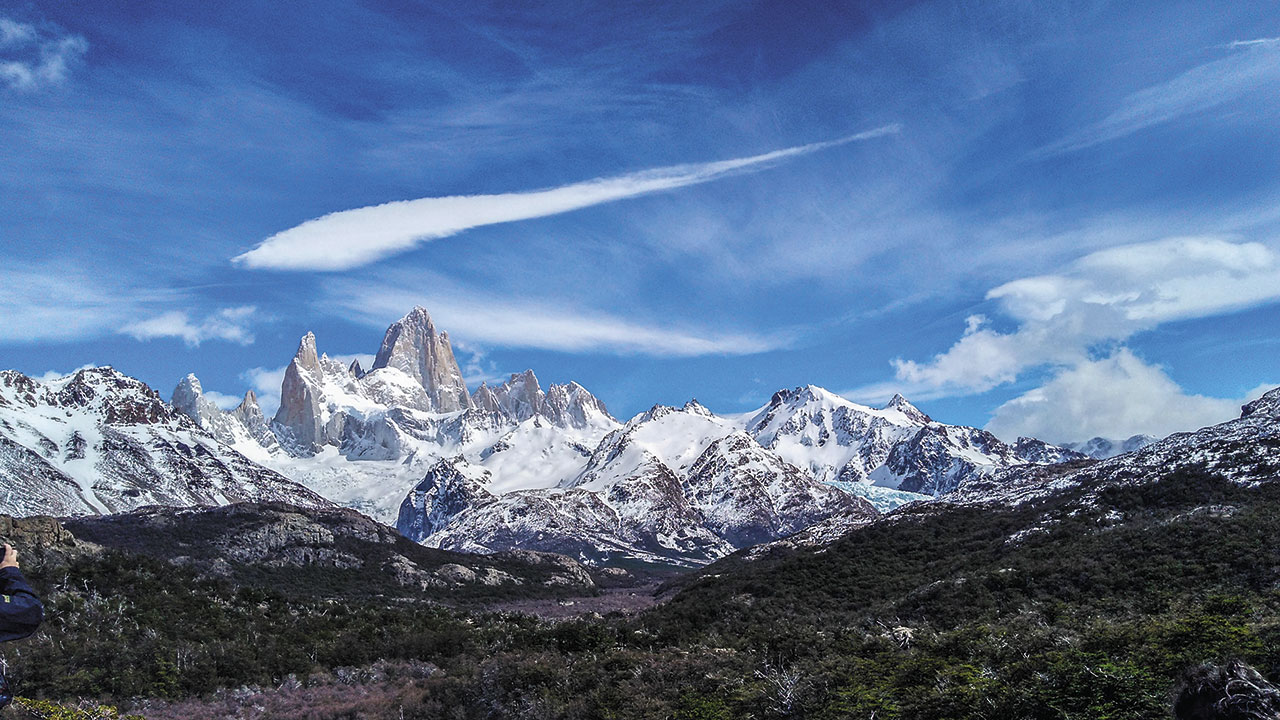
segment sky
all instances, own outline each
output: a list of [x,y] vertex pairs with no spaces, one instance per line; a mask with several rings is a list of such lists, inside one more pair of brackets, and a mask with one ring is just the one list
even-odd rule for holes
[[284,368],[307,330],[330,356],[371,358],[388,324],[421,304],[449,334],[471,387],[532,367],[544,383],[580,381],[623,419],[656,403],[679,404],[693,397],[719,413],[759,408],[777,389],[813,384],[872,405],[899,391],[937,419],[1058,442],[1188,430],[1237,416],[1240,404],[1280,382],[1280,14],[1273,3],[1087,2],[434,2],[31,2],[0,0],[0,366],[42,377],[105,364],[144,380],[165,395],[190,371],[225,406],[253,387],[270,413]]

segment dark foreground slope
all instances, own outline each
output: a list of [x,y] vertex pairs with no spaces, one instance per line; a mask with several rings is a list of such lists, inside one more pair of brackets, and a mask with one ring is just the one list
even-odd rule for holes
[[88,554],[38,578],[51,599],[51,620],[42,635],[4,652],[30,692],[49,697],[111,699],[155,717],[690,718],[1167,718],[1171,689],[1183,668],[1207,660],[1241,657],[1274,679],[1280,668],[1280,497],[1270,436],[1234,425],[1203,454],[1121,475],[1093,472],[1022,495],[1022,504],[927,505],[853,531],[827,548],[778,547],[772,552],[727,558],[671,590],[669,602],[644,614],[548,622],[525,616],[448,609],[423,597],[350,595],[310,583],[276,587],[142,554]]

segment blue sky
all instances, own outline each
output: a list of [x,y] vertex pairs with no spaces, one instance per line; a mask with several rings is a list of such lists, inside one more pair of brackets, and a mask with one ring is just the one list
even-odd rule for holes
[[1280,20],[1273,3],[970,3],[966,2],[326,3],[313,4],[0,1],[0,365],[37,375],[108,363],[167,392],[187,371],[228,397],[255,386],[268,399],[301,334],[312,329],[330,355],[373,354],[387,324],[422,303],[451,334],[473,385],[531,366],[545,382],[581,381],[621,416],[695,396],[717,412],[750,410],[782,387],[811,383],[872,403],[900,390],[939,419],[1059,440],[1185,430],[1230,417],[1242,401],[1280,379],[1280,176]]

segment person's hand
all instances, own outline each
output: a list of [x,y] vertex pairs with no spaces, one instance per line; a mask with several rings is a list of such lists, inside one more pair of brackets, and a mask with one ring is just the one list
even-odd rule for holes
[[19,568],[19,552],[7,543],[4,546],[4,552],[3,561],[0,561],[0,569],[12,567]]

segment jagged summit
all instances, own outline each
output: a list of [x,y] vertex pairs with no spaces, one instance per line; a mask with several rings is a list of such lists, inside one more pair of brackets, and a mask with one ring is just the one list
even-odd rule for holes
[[880,409],[885,410],[896,410],[912,420],[923,423],[929,423],[933,421],[929,416],[920,410],[899,393],[895,393],[891,399]]
[[304,369],[318,370],[320,366],[316,343],[316,338],[313,332],[308,331],[301,339],[293,361]]
[[259,413],[260,411],[259,405],[256,393],[251,389],[246,391],[245,395],[240,404],[237,406],[236,411],[247,410],[253,408],[259,408]]
[[400,370],[419,382],[426,390],[435,408],[444,413],[472,407],[471,397],[466,387],[461,370],[455,358],[446,332],[438,332],[427,310],[420,306],[416,307],[388,328],[371,369],[376,370],[389,367]]
[[692,398],[683,405],[681,411],[708,416],[712,416],[713,414],[710,410],[701,404],[696,398]]

